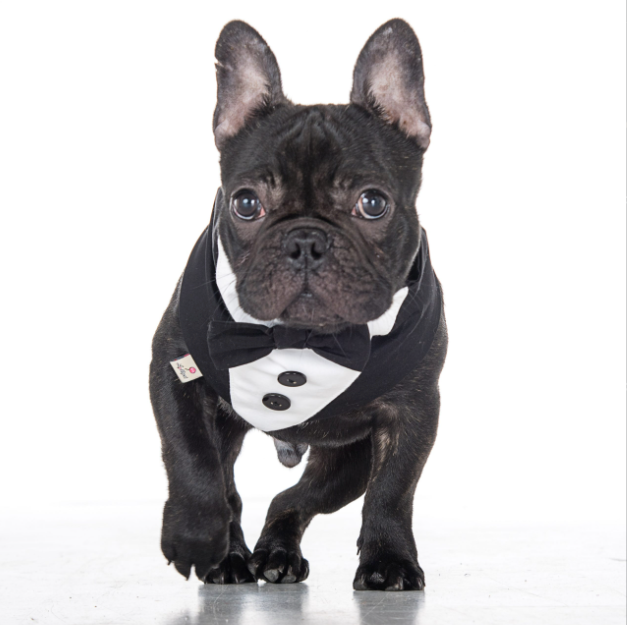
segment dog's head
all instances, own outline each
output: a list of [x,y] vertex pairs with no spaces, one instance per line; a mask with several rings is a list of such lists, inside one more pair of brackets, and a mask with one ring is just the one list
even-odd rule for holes
[[222,201],[216,206],[220,239],[237,279],[237,291],[242,309],[259,320],[278,319],[289,325],[333,331],[345,325],[365,323],[380,316],[390,307],[394,293],[404,285],[419,246],[419,226],[415,203],[421,180],[422,157],[429,143],[431,124],[425,99],[421,49],[411,26],[397,19],[384,24],[370,37],[357,60],[349,105],[293,105],[283,94],[280,74],[275,56],[260,35],[243,21],[231,22],[224,28],[216,45],[218,97],[214,118],[215,141],[221,154]]

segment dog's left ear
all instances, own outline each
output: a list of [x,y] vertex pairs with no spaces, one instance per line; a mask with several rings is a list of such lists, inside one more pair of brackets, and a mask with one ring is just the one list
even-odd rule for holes
[[421,49],[417,38],[411,27],[402,19],[393,19],[381,26],[369,39],[362,50],[357,61],[354,72],[354,80],[350,98],[352,103],[362,106],[389,123],[396,125],[409,137],[416,141],[421,148],[426,149],[430,143],[431,121],[424,94],[424,78]]
[[214,134],[217,147],[220,151],[227,140],[239,132],[249,121],[255,115],[271,112],[278,105],[288,101],[282,91],[280,71],[274,54],[259,33],[245,22],[236,20],[229,23],[224,27],[216,44],[217,103],[213,120]]

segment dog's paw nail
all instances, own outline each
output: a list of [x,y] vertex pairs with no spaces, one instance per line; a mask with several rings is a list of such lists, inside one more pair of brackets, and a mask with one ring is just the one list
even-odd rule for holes
[[292,566],[290,566],[286,574],[282,580],[281,581],[282,584],[292,584],[296,582],[298,578],[294,571]]
[[385,588],[385,590],[389,592],[400,591],[404,590],[404,583],[402,579],[399,579],[393,584]]
[[280,576],[280,572],[275,569],[271,569],[273,570],[267,570],[264,572],[264,576],[268,581],[272,583],[276,583],[278,580]]
[[187,580],[190,578],[192,565],[189,563],[177,561],[174,561],[174,565],[177,571]]

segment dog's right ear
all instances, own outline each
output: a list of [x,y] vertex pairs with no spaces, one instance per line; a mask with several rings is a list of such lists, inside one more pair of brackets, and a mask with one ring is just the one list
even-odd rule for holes
[[402,19],[393,19],[382,25],[369,39],[362,50],[355,66],[353,87],[351,93],[351,102],[368,110],[388,123],[396,126],[421,147],[426,150],[429,144],[431,131],[431,121],[424,93],[424,76],[420,44],[412,28]]
[[224,27],[216,44],[217,100],[213,123],[216,145],[220,151],[227,140],[237,134],[253,116],[271,112],[278,105],[287,101],[282,90],[280,71],[275,56],[259,33],[243,21],[232,21]]

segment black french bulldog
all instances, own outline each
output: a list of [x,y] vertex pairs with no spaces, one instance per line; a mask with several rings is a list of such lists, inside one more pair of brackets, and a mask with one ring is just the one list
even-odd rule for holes
[[[396,18],[380,27],[369,39],[357,60],[349,105],[295,106],[284,96],[276,57],[259,34],[243,21],[227,23],[216,45],[218,97],[214,118],[215,140],[221,155],[221,181],[209,227],[199,240],[154,337],[150,379],[151,400],[161,437],[170,490],[163,517],[162,551],[187,579],[192,567],[205,583],[302,582],[310,569],[299,548],[303,533],[315,515],[333,513],[366,493],[359,541],[360,561],[353,587],[358,590],[421,590],[425,583],[411,526],[415,488],[435,440],[440,406],[438,380],[446,357],[447,335],[440,286],[430,265],[426,235],[419,224],[415,203],[420,184],[423,156],[429,144],[431,123],[425,97],[420,44],[408,23]],[[254,554],[246,546],[241,526],[242,502],[234,483],[234,466],[246,434],[254,426],[272,435],[282,464],[296,466],[310,445],[309,461],[299,484],[274,498]]]

